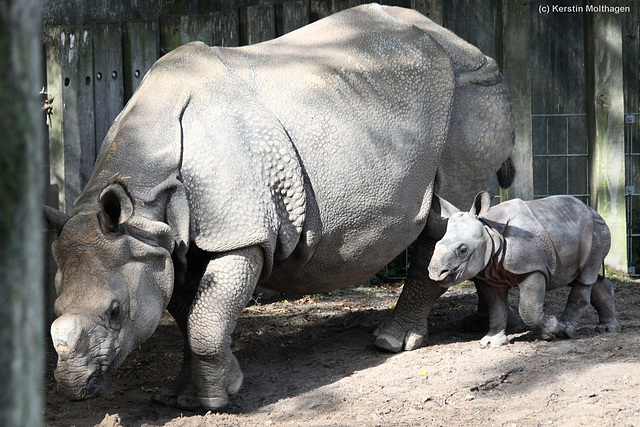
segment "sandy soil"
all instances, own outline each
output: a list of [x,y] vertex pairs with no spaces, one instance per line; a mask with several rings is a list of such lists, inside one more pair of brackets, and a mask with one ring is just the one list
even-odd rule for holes
[[[460,425],[483,426],[640,426],[640,284],[616,283],[616,303],[622,330],[620,334],[597,335],[593,331],[598,319],[592,308],[583,320],[576,338],[570,340],[540,341],[530,331],[510,333],[511,344],[498,349],[481,349],[478,342],[483,334],[459,331],[461,319],[474,311],[477,299],[475,290],[468,286],[451,289],[439,301],[430,316],[430,334],[427,344],[418,350],[392,355],[373,347],[372,334],[378,323],[388,315],[401,290],[400,285],[364,287],[247,308],[237,326],[233,349],[245,373],[245,386],[222,413],[186,412],[150,404],[149,399],[154,388],[165,384],[178,372],[181,360],[181,337],[171,318],[167,315],[152,338],[129,356],[125,363],[110,380],[108,393],[100,399],[83,402],[69,402],[56,393],[52,372],[55,365],[55,353],[51,345],[48,352],[45,417],[47,426],[218,426],[276,426],[283,425],[328,426]],[[547,313],[560,314],[565,303],[568,289],[547,293]],[[512,291],[511,304],[517,306],[517,291]]]

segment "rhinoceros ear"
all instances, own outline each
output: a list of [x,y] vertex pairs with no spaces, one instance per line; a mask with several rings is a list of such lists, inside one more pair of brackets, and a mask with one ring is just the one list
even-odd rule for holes
[[483,216],[487,213],[491,206],[491,197],[489,193],[484,191],[477,194],[474,201],[473,205],[470,210],[470,214],[477,217]]
[[55,209],[48,206],[44,206],[45,227],[45,231],[50,232],[56,232],[59,236],[67,221],[69,220],[70,216],[63,213]]
[[455,214],[455,213],[460,212],[458,208],[444,199],[437,195],[433,200],[433,204],[432,208],[435,212],[440,214],[441,217],[445,218],[449,218]]
[[119,225],[127,221],[133,213],[133,204],[131,199],[120,183],[114,183],[104,189],[100,196],[100,204],[102,208],[101,216],[104,226],[108,232],[114,232],[118,231]]

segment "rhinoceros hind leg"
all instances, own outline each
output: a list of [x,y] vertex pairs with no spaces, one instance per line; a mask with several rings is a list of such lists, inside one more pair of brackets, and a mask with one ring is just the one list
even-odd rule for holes
[[390,319],[383,323],[374,333],[376,337],[375,345],[381,349],[392,352],[398,352],[404,350],[412,350],[420,347],[427,337],[428,333],[428,315],[434,303],[446,290],[431,280],[428,275],[428,267],[435,245],[435,240],[429,237],[423,232],[415,243],[412,261],[406,282]]
[[614,291],[612,283],[607,279],[602,276],[598,276],[597,282],[593,285],[591,293],[591,302],[598,312],[599,318],[599,324],[595,327],[596,332],[602,333],[604,332],[615,333],[619,332],[621,328],[616,318],[614,298]]

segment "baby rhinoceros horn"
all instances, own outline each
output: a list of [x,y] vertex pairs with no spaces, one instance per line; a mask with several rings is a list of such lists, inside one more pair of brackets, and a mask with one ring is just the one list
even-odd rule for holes
[[66,314],[55,320],[51,326],[51,335],[54,347],[60,359],[71,357],[76,353],[82,332],[82,328],[79,320],[76,315]]

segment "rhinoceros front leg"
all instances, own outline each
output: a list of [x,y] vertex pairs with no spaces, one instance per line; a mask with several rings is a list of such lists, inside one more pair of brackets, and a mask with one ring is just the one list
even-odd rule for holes
[[375,345],[384,350],[392,352],[398,352],[402,350],[412,350],[418,348],[428,336],[428,316],[433,305],[436,301],[446,290],[430,279],[428,273],[428,266],[436,243],[435,239],[430,238],[423,232],[414,245],[414,250],[412,256],[412,261],[404,287],[393,311],[391,318],[378,328],[374,334],[376,338]]
[[237,360],[230,350],[231,336],[241,312],[249,301],[260,275],[263,264],[263,252],[258,246],[230,252],[210,260],[192,305],[188,318],[188,342],[192,352],[191,375],[194,395],[186,394],[178,396],[177,401],[178,406],[191,407],[195,397],[202,408],[215,410],[226,406],[229,396],[238,392],[242,384],[243,375]]
[[508,287],[494,287],[486,284],[480,281],[476,281],[476,287],[479,297],[486,302],[489,315],[489,332],[481,339],[480,344],[483,349],[490,345],[493,349],[509,343],[506,333],[508,318]]
[[528,275],[519,283],[520,293],[519,312],[524,323],[540,335],[542,339],[549,340],[553,340],[559,329],[558,321],[554,315],[545,315],[544,310],[544,304],[546,289],[546,279],[542,273],[536,272]]

